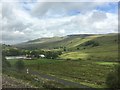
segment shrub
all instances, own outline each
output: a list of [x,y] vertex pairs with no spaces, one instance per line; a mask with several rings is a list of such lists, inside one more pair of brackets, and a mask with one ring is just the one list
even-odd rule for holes
[[109,88],[116,89],[120,88],[120,64],[118,65],[116,65],[114,71],[111,71],[108,75],[106,79],[106,84]]
[[79,47],[76,49],[79,50]]
[[78,58],[78,60],[83,60],[80,58]]
[[82,48],[85,49],[87,48]]
[[4,54],[2,52],[2,68],[6,68],[11,67],[11,65],[6,59]]
[[99,43],[94,41],[88,41],[84,43],[83,42],[82,46],[93,46],[91,47],[99,46]]
[[65,59],[68,60],[72,60],[69,58]]
[[63,53],[60,51],[46,51],[45,55],[47,59],[55,59],[60,55]]
[[18,60],[15,64],[16,69],[19,71],[20,71],[24,70],[25,66],[23,60]]
[[87,60],[91,60],[90,56],[89,58],[88,56]]
[[63,51],[67,51],[65,47],[63,50]]

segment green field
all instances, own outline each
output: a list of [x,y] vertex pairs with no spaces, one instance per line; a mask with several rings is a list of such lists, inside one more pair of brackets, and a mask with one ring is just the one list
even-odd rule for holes
[[103,52],[85,52],[79,51],[77,52],[71,52],[65,53],[60,56],[60,58],[65,59],[75,59],[73,60],[79,59],[86,60],[86,59],[90,60],[94,61],[92,60],[99,61],[117,61],[118,59],[118,51],[114,51],[108,52],[109,51]]
[[[107,87],[105,84],[105,80],[107,76],[108,73],[113,70],[114,65],[118,63],[112,62],[101,62],[97,61],[81,60],[76,61],[74,60],[53,60],[43,59],[39,59],[37,60],[24,60],[26,67],[27,68],[28,68],[35,71],[45,74],[51,75],[71,81],[80,83],[81,84],[82,84],[92,87],[100,88]],[[9,60],[12,65],[14,66],[14,65],[17,60]]]

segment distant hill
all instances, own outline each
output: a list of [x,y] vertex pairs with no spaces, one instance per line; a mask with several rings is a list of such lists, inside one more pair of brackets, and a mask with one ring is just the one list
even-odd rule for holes
[[35,44],[39,43],[52,42],[63,40],[65,37],[53,37],[49,38],[45,37],[47,38],[41,38],[29,41],[25,43],[26,45],[26,43],[29,44],[34,44],[37,43]]
[[[19,44],[14,45],[15,47],[27,49],[60,49],[67,48],[68,50],[72,50],[81,49],[86,46],[81,45],[84,43],[92,40],[97,42],[101,45],[109,45],[107,44],[111,45],[114,44],[115,40],[117,43],[117,34],[76,34],[74,35],[70,35],[62,37],[58,37],[46,38],[41,38],[33,40]],[[87,47],[89,47],[88,45]]]
[[27,42],[22,43],[14,45],[15,47],[29,49],[37,49],[35,48],[44,49],[52,49],[57,48],[63,46],[61,47],[66,46],[67,43],[68,45],[71,40],[75,41],[74,40],[74,39],[79,38],[83,38],[89,36],[91,36],[86,34],[82,35],[80,34],[78,35],[70,35],[62,37],[57,37],[45,38],[41,38],[33,40],[31,40]]

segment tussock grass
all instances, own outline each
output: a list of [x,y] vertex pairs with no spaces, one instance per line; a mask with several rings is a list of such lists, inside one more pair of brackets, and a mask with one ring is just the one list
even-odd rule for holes
[[[46,74],[53,75],[56,77],[65,79],[75,82],[81,83],[81,82],[91,87],[95,87],[97,88],[102,87],[106,87],[105,82],[106,78],[108,73],[113,70],[114,65],[101,65],[100,62],[89,60],[75,60],[77,61],[71,60],[61,60],[63,61],[59,60],[52,60],[42,59],[38,59],[36,60],[24,60],[26,67],[31,68],[29,69],[34,70],[38,72]],[[13,66],[16,61],[17,60],[12,60],[9,62],[12,63]],[[38,68],[39,65],[39,70]],[[106,63],[105,61],[104,63]]]

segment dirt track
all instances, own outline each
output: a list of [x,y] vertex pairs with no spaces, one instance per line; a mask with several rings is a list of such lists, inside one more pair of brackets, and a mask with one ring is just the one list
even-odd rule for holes
[[[23,81],[19,79],[16,79],[16,78],[5,75],[3,75],[2,78],[2,87],[5,88],[36,88],[34,86],[30,85],[30,84]],[[78,83],[69,81],[55,77],[55,76],[48,75],[39,73],[35,71],[29,71],[29,74],[34,75],[35,75],[40,78],[48,79],[49,80],[53,80],[66,86],[70,86],[78,88],[88,88],[92,90],[93,89],[89,87]]]
[[44,78],[50,80],[54,80],[67,86],[73,86],[77,88],[89,88],[90,90],[90,87],[84,85],[74,82],[68,81],[63,79],[57,78],[54,76],[47,75],[39,73],[35,71],[30,71],[30,74],[38,76],[41,78]]

